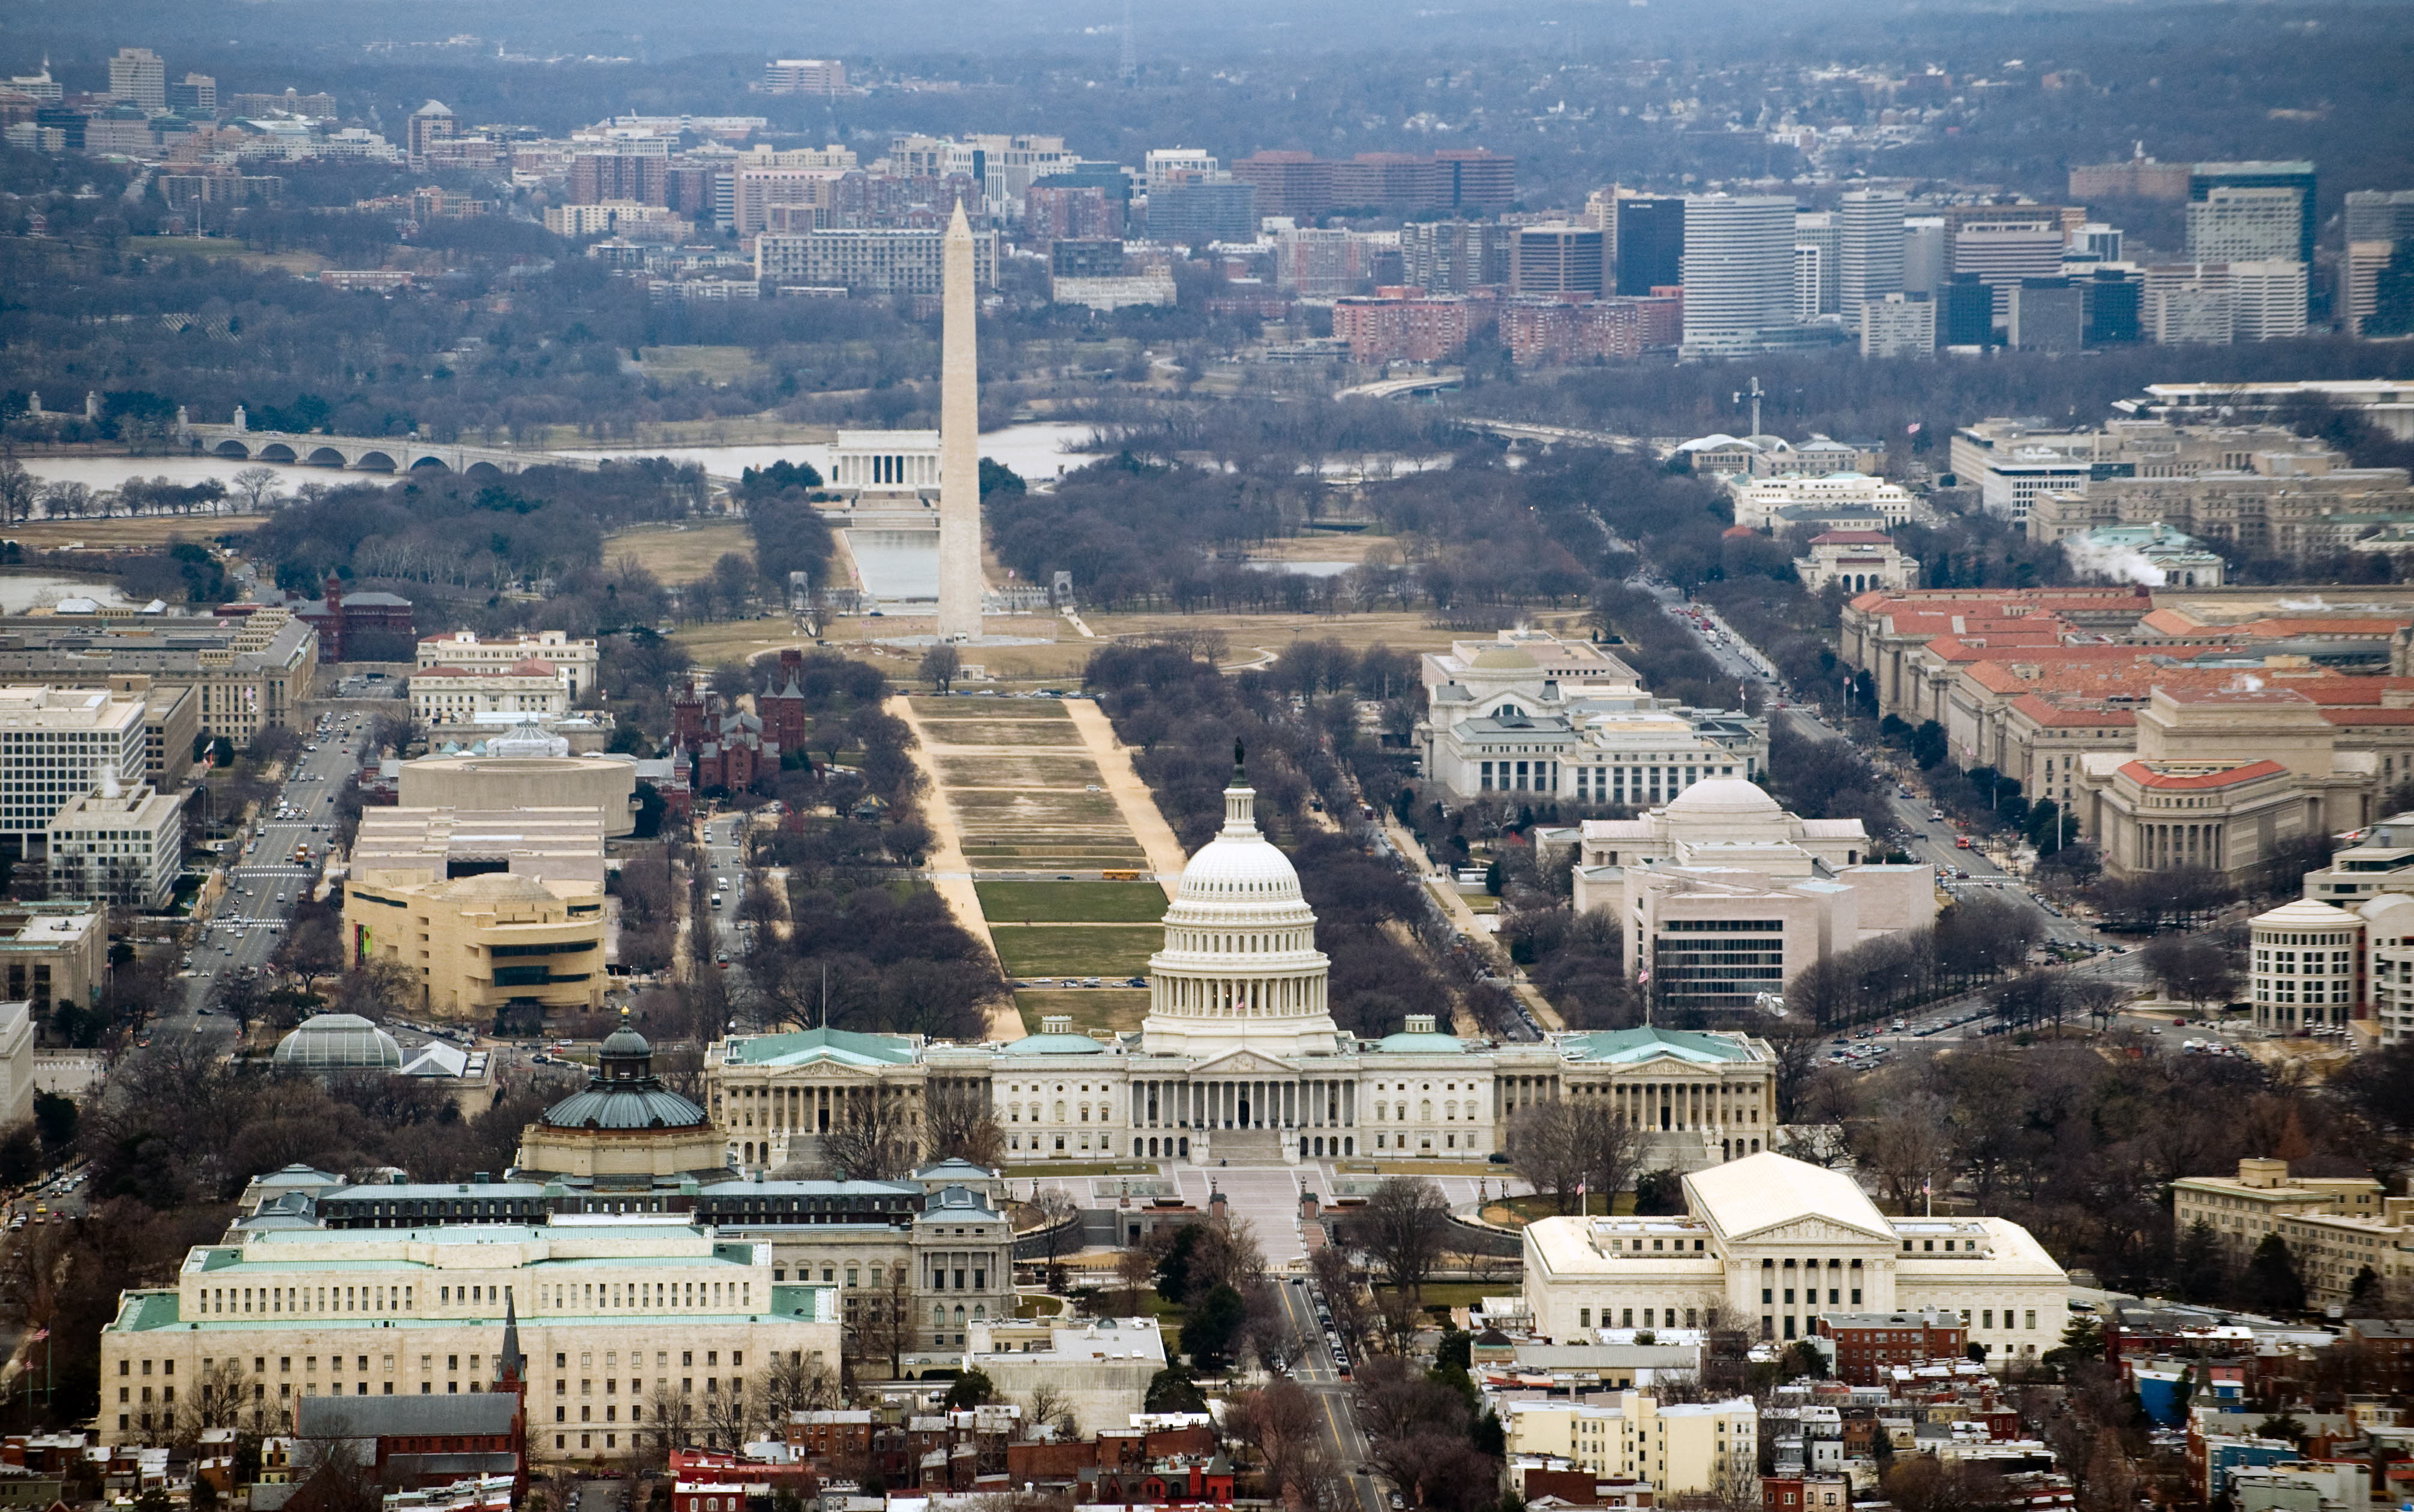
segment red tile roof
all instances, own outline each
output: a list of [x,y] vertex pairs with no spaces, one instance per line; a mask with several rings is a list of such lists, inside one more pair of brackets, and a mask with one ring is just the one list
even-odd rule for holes
[[2161,790],[2203,790],[2222,788],[2286,772],[2287,768],[2276,761],[2266,760],[2225,770],[2183,776],[2154,773],[2141,762],[2133,760],[2121,765],[2119,771],[2144,787]]

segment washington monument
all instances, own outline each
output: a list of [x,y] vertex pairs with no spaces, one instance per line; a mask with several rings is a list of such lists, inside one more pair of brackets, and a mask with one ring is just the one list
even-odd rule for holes
[[943,642],[977,638],[982,632],[982,529],[979,493],[976,264],[973,236],[961,200],[957,205],[945,237],[940,459],[940,507],[937,636]]

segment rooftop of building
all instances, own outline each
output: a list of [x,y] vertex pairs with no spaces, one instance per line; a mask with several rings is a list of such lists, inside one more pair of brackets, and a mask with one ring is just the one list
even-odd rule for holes
[[1647,1027],[1571,1033],[1558,1036],[1553,1041],[1564,1058],[1572,1060],[1614,1064],[1635,1064],[1664,1057],[1697,1064],[1721,1064],[1763,1060],[1747,1036],[1705,1030],[1668,1030]]
[[909,1064],[916,1058],[919,1045],[916,1036],[864,1033],[824,1027],[783,1033],[733,1037],[722,1043],[722,1059],[724,1064],[753,1066],[793,1066],[826,1062],[867,1067]]
[[140,725],[146,702],[142,698],[123,696],[105,689],[71,689],[42,685],[0,687],[0,731],[26,731],[76,733],[124,730]]
[[2164,791],[2211,791],[2286,775],[2289,769],[2276,761],[2264,760],[2214,770],[2189,770],[2163,771],[2144,762],[2133,760],[2120,764],[2119,772],[2143,788]]

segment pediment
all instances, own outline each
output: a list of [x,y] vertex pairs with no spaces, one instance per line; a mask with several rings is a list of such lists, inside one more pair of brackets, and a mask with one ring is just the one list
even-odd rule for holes
[[1807,1217],[1771,1225],[1758,1231],[1730,1236],[1729,1244],[1794,1247],[1798,1246],[1882,1245],[1890,1250],[1899,1242],[1890,1231],[1881,1233],[1826,1217]]
[[1619,1068],[1621,1075],[1646,1072],[1661,1076],[1678,1076],[1700,1079],[1716,1079],[1715,1070],[1664,1052],[1643,1061],[1632,1062]]
[[1251,1050],[1239,1049],[1199,1063],[1190,1069],[1191,1078],[1251,1076],[1288,1077],[1297,1075],[1295,1068],[1285,1062]]

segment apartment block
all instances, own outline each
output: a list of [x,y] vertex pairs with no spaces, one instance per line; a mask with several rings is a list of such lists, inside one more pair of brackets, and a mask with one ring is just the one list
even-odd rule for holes
[[109,60],[110,93],[153,114],[168,111],[166,69],[163,59],[147,48],[125,47]]
[[[817,230],[798,234],[766,233],[756,239],[756,277],[777,284],[845,289],[857,294],[936,296],[943,291],[944,269],[943,230]],[[997,232],[974,232],[976,282],[979,288],[994,288],[997,263]]]
[[1937,305],[1931,298],[1897,292],[1879,300],[1864,300],[1858,307],[1861,355],[1870,358],[1891,358],[1931,355],[1937,347]]
[[767,94],[805,94],[836,95],[848,89],[843,61],[832,59],[780,59],[767,63],[760,87]]
[[1352,362],[1373,363],[1393,361],[1438,362],[1464,352],[1472,320],[1468,300],[1459,297],[1399,294],[1368,298],[1343,298],[1334,304],[1334,335],[1349,342]]

